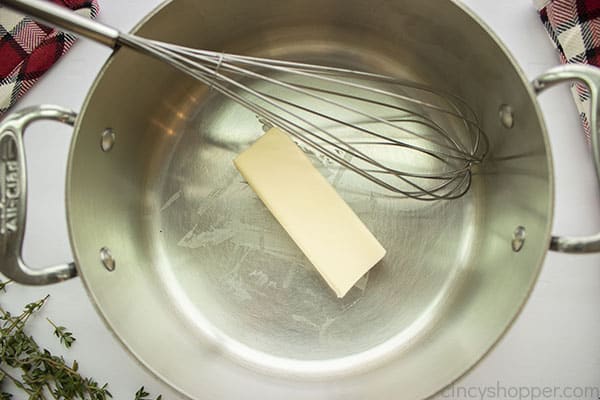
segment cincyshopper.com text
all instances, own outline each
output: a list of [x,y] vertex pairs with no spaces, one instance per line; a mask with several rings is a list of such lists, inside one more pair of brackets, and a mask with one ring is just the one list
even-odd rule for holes
[[462,399],[475,399],[482,400],[493,399],[502,400],[507,399],[526,400],[549,399],[567,399],[590,400],[600,400],[600,386],[510,386],[502,385],[501,382],[496,382],[496,385],[482,386],[463,386],[453,385],[442,391],[440,398],[445,399],[457,400]]

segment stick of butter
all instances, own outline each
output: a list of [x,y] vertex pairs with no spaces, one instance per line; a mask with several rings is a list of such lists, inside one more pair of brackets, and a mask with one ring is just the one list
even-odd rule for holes
[[234,160],[235,166],[258,196],[303,252],[339,297],[343,297],[365,273],[384,257],[386,251],[373,235],[304,154],[285,133],[277,129],[271,129]]

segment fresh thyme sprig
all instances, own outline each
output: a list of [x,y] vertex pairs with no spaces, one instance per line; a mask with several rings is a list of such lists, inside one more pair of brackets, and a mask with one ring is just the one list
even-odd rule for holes
[[[99,385],[94,379],[84,377],[80,375],[77,361],[68,364],[63,357],[54,355],[49,351],[40,347],[32,337],[25,333],[25,328],[29,319],[44,306],[49,298],[49,295],[38,301],[27,304],[19,315],[14,316],[0,305],[0,400],[12,400],[13,394],[4,391],[7,382],[11,382],[19,389],[27,394],[29,400],[106,400],[113,397],[108,390],[108,384]],[[55,324],[52,320],[47,319],[54,329],[54,334],[66,348],[70,348],[76,340],[72,333],[65,327]],[[149,400],[149,395],[142,386],[135,395],[135,400]],[[0,290],[5,292],[7,286],[12,281],[0,282]],[[160,394],[155,400],[162,400]]]
[[[135,397],[135,399],[133,400],[151,400],[150,395],[150,393],[146,392],[144,386],[143,386],[136,392]],[[162,395],[159,395],[159,396],[154,399],[156,400],[162,400]]]
[[58,326],[51,320],[48,317],[47,320],[54,328],[54,335],[59,338],[60,343],[64,345],[66,348],[70,348],[76,340],[72,333],[68,331],[66,327],[62,326]]

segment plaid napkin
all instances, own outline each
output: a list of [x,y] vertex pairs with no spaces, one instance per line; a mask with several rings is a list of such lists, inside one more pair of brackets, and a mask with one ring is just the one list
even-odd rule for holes
[[[0,117],[22,96],[26,93],[45,72],[69,49],[76,39],[74,35],[65,33],[38,23],[29,18],[0,6]],[[94,19],[98,12],[97,0],[50,0],[53,2],[70,8],[83,15]]]
[[[600,66],[600,0],[534,0],[539,11],[542,20],[553,42],[560,54],[561,62],[566,63],[579,63]],[[574,84],[572,89],[574,96],[587,137],[590,138],[590,128],[588,115],[590,98],[587,88],[580,84]]]

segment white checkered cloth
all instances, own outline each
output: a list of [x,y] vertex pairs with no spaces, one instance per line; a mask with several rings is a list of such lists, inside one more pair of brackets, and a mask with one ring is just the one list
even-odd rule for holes
[[[0,117],[22,96],[26,93],[49,68],[68,50],[75,40],[75,36],[38,23],[29,18],[14,12],[0,5]],[[53,2],[71,8],[76,12],[90,18],[94,18],[99,10],[96,0],[50,0]]]
[[[600,66],[600,0],[533,0],[543,22],[555,46],[559,52],[561,63],[576,63]],[[574,84],[572,90],[588,141],[590,136],[590,128],[588,114],[590,110],[590,96],[586,87],[580,84]]]

